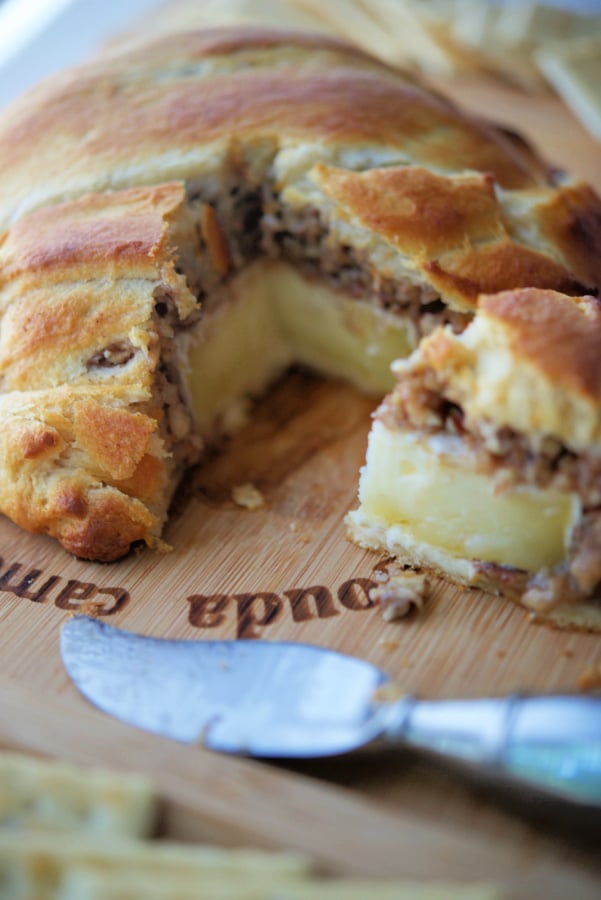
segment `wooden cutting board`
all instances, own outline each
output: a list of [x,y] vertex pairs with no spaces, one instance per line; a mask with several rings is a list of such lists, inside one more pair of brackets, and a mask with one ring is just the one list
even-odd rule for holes
[[[512,896],[597,896],[601,871],[586,848],[585,823],[573,823],[571,840],[552,831],[544,808],[528,809],[539,822],[498,805],[491,797],[405,754],[389,760],[315,763],[293,771],[213,755],[137,732],[96,712],[78,695],[63,671],[58,652],[58,631],[69,612],[92,605],[111,623],[149,635],[188,638],[243,638],[310,642],[358,655],[386,669],[410,692],[426,697],[496,695],[514,691],[574,691],[587,671],[601,667],[601,637],[562,632],[540,625],[511,603],[439,582],[422,612],[397,623],[385,623],[368,596],[381,558],[346,542],[342,517],[355,503],[358,470],[363,460],[374,401],[345,386],[295,371],[259,404],[251,426],[182,484],[165,537],[174,549],[166,555],[144,550],[116,564],[100,565],[73,560],[47,538],[25,534],[6,520],[0,521],[0,744],[85,762],[150,772],[166,799],[166,833],[188,839],[303,849],[337,873],[399,875],[415,878],[496,879],[512,884]],[[443,87],[475,108],[521,129],[535,139],[547,156],[601,186],[601,150],[553,96],[531,97],[491,81],[460,81]],[[234,504],[231,488],[250,481],[262,492],[266,505],[252,512]]]

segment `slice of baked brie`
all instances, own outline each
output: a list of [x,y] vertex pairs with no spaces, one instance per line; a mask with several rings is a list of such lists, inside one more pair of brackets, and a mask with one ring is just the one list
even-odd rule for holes
[[528,289],[482,297],[476,316],[460,336],[447,328],[436,329],[407,360],[394,363],[397,384],[378,409],[369,439],[367,460],[360,479],[360,508],[347,515],[350,534],[360,545],[389,552],[405,564],[426,568],[455,581],[506,595],[555,623],[601,630],[601,604],[593,599],[601,578],[601,301],[592,297],[573,298],[551,291]]

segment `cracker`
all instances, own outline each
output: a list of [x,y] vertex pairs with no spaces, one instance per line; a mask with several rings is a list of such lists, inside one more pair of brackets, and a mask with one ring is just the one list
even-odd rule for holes
[[82,829],[92,833],[143,837],[153,832],[157,816],[158,801],[151,783],[141,775],[133,774],[126,775],[97,770],[84,770],[56,761],[44,760],[12,753],[0,753],[0,828],[15,830],[34,828],[59,830]]
[[554,88],[594,137],[601,140],[601,33],[542,47],[535,52],[535,59],[540,69]]
[[[0,832],[0,894],[4,900],[58,900],[68,897],[82,900],[85,896],[85,883],[92,884],[105,881],[105,894],[91,894],[105,897],[134,898],[150,896],[177,897],[175,889],[179,885],[196,890],[196,896],[210,897],[215,900],[229,900],[246,897],[250,900],[263,896],[270,885],[288,882],[307,875],[309,868],[306,858],[298,854],[252,850],[228,850],[214,847],[179,844],[174,842],[121,839],[74,833],[29,832],[24,840],[22,833]],[[164,893],[147,894],[137,890],[138,878],[143,888],[152,883]],[[111,895],[106,886],[107,882],[117,886]]]

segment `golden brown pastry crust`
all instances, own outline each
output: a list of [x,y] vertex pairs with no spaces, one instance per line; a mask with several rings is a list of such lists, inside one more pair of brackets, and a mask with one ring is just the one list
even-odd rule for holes
[[5,226],[37,206],[55,203],[89,192],[205,175],[234,143],[241,147],[241,165],[253,165],[252,157],[288,150],[306,157],[310,168],[315,141],[321,145],[316,159],[334,163],[347,151],[385,153],[403,163],[427,166],[443,172],[483,171],[492,173],[502,188],[518,189],[546,184],[547,169],[537,158],[494,126],[477,120],[420,85],[413,76],[398,73],[356,49],[324,36],[242,28],[213,30],[172,35],[130,53],[117,54],[55,77],[27,94],[4,113],[0,128],[0,224]]
[[[408,260],[408,265],[417,272],[454,308],[474,312],[479,294],[501,291],[509,284],[516,288],[534,286],[572,293],[582,292],[584,285],[578,278],[590,279],[592,286],[601,283],[601,229],[587,222],[587,207],[600,211],[599,203],[591,190],[581,186],[582,203],[576,208],[582,211],[581,232],[586,229],[599,253],[583,253],[581,244],[571,239],[576,217],[569,218],[562,202],[563,193],[554,189],[555,205],[564,215],[549,228],[555,241],[553,254],[530,247],[512,235],[503,204],[503,195],[489,173],[442,175],[419,166],[390,167],[359,172],[317,165],[310,174],[328,200],[336,203],[336,217],[386,242]],[[551,217],[548,205],[544,210],[547,220]],[[538,193],[550,193],[540,187]]]
[[529,361],[551,384],[584,399],[599,413],[601,406],[601,302],[594,297],[568,298],[554,292],[531,289],[517,292],[513,291],[482,298],[480,305],[485,314],[501,324],[507,336],[507,343],[517,361]]
[[[162,407],[154,386],[159,353],[154,310],[157,290],[169,290],[179,303],[179,313],[183,318],[197,305],[175,270],[167,225],[184,198],[181,185],[171,184],[151,189],[85,197],[71,205],[35,212],[5,235],[0,252],[2,328],[0,338],[0,370],[4,391],[0,396],[1,433],[0,438],[0,509],[22,527],[58,537],[68,550],[85,558],[109,560],[125,554],[133,541],[157,542],[172,487],[173,466],[161,434]],[[102,351],[120,341],[127,345],[128,365],[107,365]]]
[[598,452],[601,437],[601,301],[591,296],[572,298],[554,291],[524,289],[481,297],[477,317],[460,337],[440,328],[422,342],[420,349],[412,361],[398,362],[395,366],[399,376],[417,366],[430,368],[437,376],[451,400],[458,403],[469,420],[486,419],[498,427],[509,427],[536,440],[545,435],[558,439],[574,450]]

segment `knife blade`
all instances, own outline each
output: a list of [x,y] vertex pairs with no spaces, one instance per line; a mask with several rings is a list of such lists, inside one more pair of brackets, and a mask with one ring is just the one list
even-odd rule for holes
[[95,619],[78,615],[66,621],[61,632],[61,653],[65,668],[80,692],[98,708],[132,725],[183,742],[198,743],[211,750],[268,758],[306,758],[337,755],[368,747],[401,744],[466,764],[487,775],[508,778],[559,798],[601,807],[601,697],[577,695],[488,698],[469,700],[418,700],[401,694],[386,673],[365,661],[324,648],[302,644],[255,641],[205,641],[152,638],[119,629]]
[[183,742],[201,742],[216,749],[261,756],[317,756],[346,752],[365,743],[365,728],[369,726],[370,698],[385,679],[383,674],[361,660],[303,645],[250,641],[191,641],[151,638],[120,630],[94,619],[78,616],[66,621],[61,634],[61,652],[65,668],[81,692],[99,708],[140,728]]

